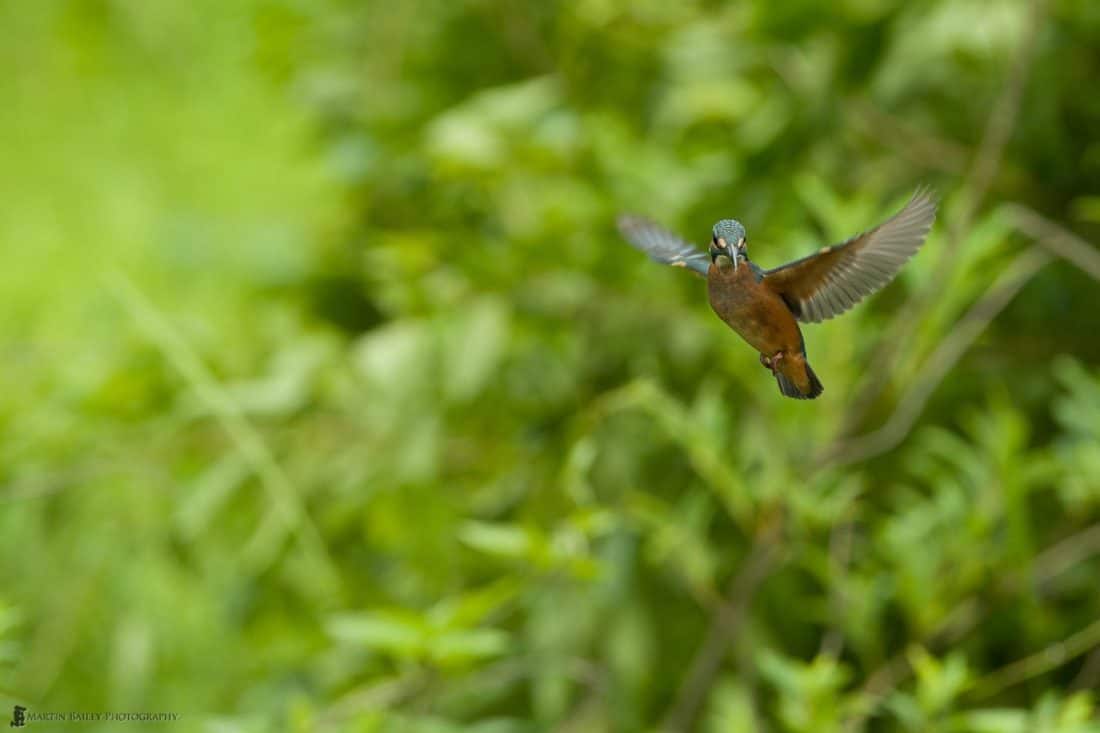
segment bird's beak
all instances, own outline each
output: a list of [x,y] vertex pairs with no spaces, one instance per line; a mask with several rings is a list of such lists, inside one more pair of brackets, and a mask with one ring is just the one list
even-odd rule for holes
[[709,249],[709,253],[713,262],[720,256],[725,256],[729,258],[735,268],[737,267],[741,258],[740,250],[738,246],[731,246],[723,237],[712,239]]

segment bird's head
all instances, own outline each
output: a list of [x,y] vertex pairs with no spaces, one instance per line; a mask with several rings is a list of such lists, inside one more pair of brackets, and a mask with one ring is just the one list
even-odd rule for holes
[[730,219],[722,219],[713,226],[712,240],[708,249],[713,263],[719,256],[726,256],[736,268],[741,260],[746,257],[747,246],[745,229],[738,221]]

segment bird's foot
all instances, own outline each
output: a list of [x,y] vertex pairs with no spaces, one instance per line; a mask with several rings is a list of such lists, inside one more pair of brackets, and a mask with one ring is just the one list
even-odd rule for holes
[[762,352],[759,357],[761,365],[771,370],[773,375],[778,367],[778,362],[782,359],[784,355],[782,351],[778,351],[772,357],[765,356]]

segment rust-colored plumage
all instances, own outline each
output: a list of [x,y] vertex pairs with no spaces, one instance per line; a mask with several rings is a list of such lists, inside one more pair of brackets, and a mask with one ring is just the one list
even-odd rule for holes
[[[765,365],[773,368],[782,393],[788,396],[812,398],[820,394],[823,388],[806,361],[802,335],[793,314],[780,295],[770,287],[760,271],[747,262],[735,266],[730,258],[720,254],[710,266],[707,275],[708,296],[715,313],[747,342],[764,356]],[[783,354],[778,360],[773,359],[776,354]]]
[[710,302],[717,315],[761,354],[761,363],[772,370],[782,394],[793,398],[813,399],[824,389],[808,363],[798,322],[819,322],[843,313],[868,295],[889,283],[908,259],[920,248],[935,218],[936,201],[928,190],[918,190],[903,210],[876,228],[809,256],[770,270],[763,270],[748,260],[745,229],[735,220],[721,220],[714,227],[708,255],[643,217],[624,216],[618,223],[627,240],[658,262],[692,269],[706,277]]

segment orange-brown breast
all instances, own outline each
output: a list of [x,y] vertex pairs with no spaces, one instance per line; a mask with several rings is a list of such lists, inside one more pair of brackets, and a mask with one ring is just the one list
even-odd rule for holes
[[709,301],[717,315],[754,348],[769,356],[780,350],[793,355],[802,352],[802,338],[794,315],[778,295],[760,282],[749,263],[743,261],[735,269],[726,258],[720,258],[710,265],[707,277]]

